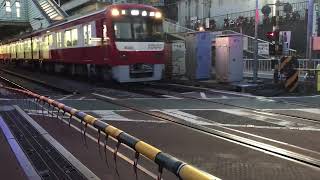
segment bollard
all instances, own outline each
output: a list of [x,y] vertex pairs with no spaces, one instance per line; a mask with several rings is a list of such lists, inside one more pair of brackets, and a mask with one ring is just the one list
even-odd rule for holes
[[317,75],[317,92],[320,92],[320,64],[317,65],[317,71],[316,69]]

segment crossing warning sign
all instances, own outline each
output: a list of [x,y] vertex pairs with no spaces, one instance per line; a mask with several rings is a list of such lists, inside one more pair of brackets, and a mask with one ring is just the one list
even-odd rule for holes
[[269,55],[269,43],[258,43],[258,54],[261,55]]

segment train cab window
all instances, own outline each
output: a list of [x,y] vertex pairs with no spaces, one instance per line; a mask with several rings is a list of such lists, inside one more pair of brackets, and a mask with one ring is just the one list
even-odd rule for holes
[[62,32],[58,32],[57,35],[57,47],[60,48],[63,46],[62,39]]
[[85,45],[89,45],[91,44],[90,40],[92,36],[92,34],[91,30],[92,32],[91,25],[84,25],[83,28],[84,42]]
[[114,27],[115,33],[117,39],[132,39],[131,25],[130,23],[122,22],[117,22],[119,23],[115,23]]

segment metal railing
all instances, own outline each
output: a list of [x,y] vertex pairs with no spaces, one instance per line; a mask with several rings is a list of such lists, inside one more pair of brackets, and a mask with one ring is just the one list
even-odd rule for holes
[[[317,69],[318,64],[320,64],[320,59],[313,59],[311,62],[307,59],[298,59],[299,65],[298,70],[299,68],[299,74],[300,76],[304,76],[307,71]],[[267,74],[272,75],[274,71],[273,67],[272,66],[272,59],[259,59],[258,62],[258,71],[264,74]],[[253,71],[253,59],[244,59],[244,73],[252,73]]]
[[[221,32],[223,32],[223,34],[238,34],[243,35],[244,39],[244,50],[250,53],[253,53],[254,51],[255,42],[255,38],[254,37],[243,34],[240,33],[235,31],[229,30],[225,30]],[[289,55],[291,56],[296,55],[296,53],[297,51],[293,49],[289,49]],[[270,42],[260,39],[258,39],[258,43],[266,43],[271,44]],[[261,56],[260,54],[260,56],[265,58],[267,59],[270,57],[266,56]]]
[[[259,72],[268,73],[272,74],[273,73],[272,60],[273,59],[259,59],[258,62],[258,70]],[[244,59],[244,71],[245,73],[249,73],[253,72],[253,61],[255,60],[251,59]]]
[[106,148],[107,139],[110,137],[115,138],[117,143],[114,152],[114,157],[116,159],[119,148],[121,144],[125,145],[134,151],[135,151],[135,159],[133,164],[135,173],[137,173],[138,160],[140,155],[141,155],[157,164],[159,172],[157,179],[160,180],[162,179],[162,175],[163,169],[165,169],[177,176],[179,179],[186,180],[220,180],[216,177],[198,169],[168,154],[163,152],[157,148],[113,126],[101,121],[94,117],[78,110],[44,96],[39,95],[28,90],[23,90],[4,86],[0,86],[1,91],[2,94],[6,94],[8,96],[20,97],[25,104],[30,104],[31,102],[37,105],[42,105],[42,113],[43,111],[43,106],[48,107],[48,115],[51,108],[51,113],[53,118],[53,111],[57,112],[55,116],[57,117],[61,116],[69,116],[69,127],[71,122],[74,118],[78,119],[81,123],[81,128],[84,136],[86,136],[86,128],[89,126],[96,129],[98,133],[98,144],[100,145],[101,134],[105,136],[105,146]]
[[[176,22],[172,20],[168,19],[163,20],[163,24],[164,32],[169,34],[178,36],[181,38],[183,38],[186,33],[193,33],[198,31],[184,27],[180,25]],[[229,30],[220,31],[223,33],[221,34],[236,34],[243,35],[244,43],[244,51],[248,52],[252,54],[254,51],[255,42],[255,38],[251,36],[243,34],[240,33],[235,31]],[[289,49],[289,56],[296,55],[297,51],[293,49]],[[271,44],[270,42],[260,39],[258,39],[258,43],[266,43]],[[266,56],[261,56],[263,55],[259,56],[267,59],[270,57]]]

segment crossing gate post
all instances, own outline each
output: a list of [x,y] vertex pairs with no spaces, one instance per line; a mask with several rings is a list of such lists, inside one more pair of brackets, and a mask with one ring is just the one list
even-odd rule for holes
[[298,71],[299,64],[297,58],[293,56],[285,56],[280,59],[279,72],[283,75],[284,79],[284,88],[289,92],[293,92],[297,90],[299,78],[299,69]]
[[319,65],[318,63],[316,72],[317,76],[317,80],[316,78],[317,82],[317,92],[320,92],[320,63]]
[[275,84],[278,84],[279,82],[279,60],[277,59],[273,59],[272,62],[272,68],[274,69],[273,80]]

